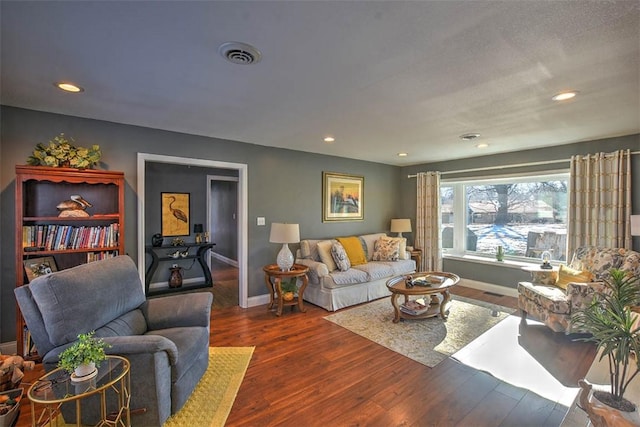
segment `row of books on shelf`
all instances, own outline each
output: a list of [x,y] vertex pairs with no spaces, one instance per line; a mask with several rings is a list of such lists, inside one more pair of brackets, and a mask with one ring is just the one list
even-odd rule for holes
[[115,250],[114,251],[92,252],[87,253],[87,263],[106,259],[115,257],[119,255],[119,251]]
[[415,315],[419,315],[425,313],[429,308],[429,302],[425,303],[425,299],[419,299],[415,300],[410,300],[400,305],[400,310],[408,314]]
[[60,250],[94,248],[113,247],[118,245],[119,235],[119,223],[115,223],[105,226],[77,226],[52,224],[46,225],[23,225],[23,247],[26,251],[35,250]]

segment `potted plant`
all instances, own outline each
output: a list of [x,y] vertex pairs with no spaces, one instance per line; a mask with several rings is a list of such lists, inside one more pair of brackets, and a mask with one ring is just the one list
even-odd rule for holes
[[90,148],[79,147],[75,147],[73,138],[67,139],[63,132],[45,144],[38,143],[35,148],[32,154],[27,160],[27,164],[38,166],[67,167],[71,167],[79,169],[85,169],[94,167],[101,158],[101,151],[99,145],[94,145]]
[[610,269],[610,278],[604,281],[606,291],[604,292],[588,306],[575,312],[572,320],[580,329],[591,335],[576,339],[595,343],[600,353],[600,359],[608,358],[610,384],[610,391],[595,390],[592,395],[601,402],[611,407],[624,412],[632,412],[636,410],[636,405],[624,398],[624,394],[629,384],[640,371],[640,330],[637,319],[631,308],[640,304],[640,282],[637,277],[628,272],[617,269]]
[[281,289],[283,294],[282,296],[285,301],[292,301],[294,298],[298,290],[297,283],[297,278],[294,277],[287,280],[282,280],[280,284]]
[[70,373],[74,373],[77,378],[86,377],[94,372],[101,361],[106,360],[105,348],[111,347],[101,339],[94,338],[95,331],[78,335],[78,341],[63,351],[59,357],[58,367],[62,368]]

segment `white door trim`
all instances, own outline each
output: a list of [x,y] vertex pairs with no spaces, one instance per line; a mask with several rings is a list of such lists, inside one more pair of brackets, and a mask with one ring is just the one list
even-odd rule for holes
[[248,201],[248,165],[244,164],[210,160],[162,155],[143,153],[138,153],[137,158],[138,221],[138,268],[143,286],[145,282],[145,208],[144,204],[145,196],[145,170],[146,162],[152,162],[229,169],[234,169],[238,171],[238,244],[239,304],[243,309],[248,307]]

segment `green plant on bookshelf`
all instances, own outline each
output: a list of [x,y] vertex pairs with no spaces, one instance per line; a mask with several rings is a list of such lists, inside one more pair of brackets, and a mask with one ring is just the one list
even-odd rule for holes
[[102,154],[99,145],[92,145],[92,148],[75,147],[73,138],[67,139],[63,132],[48,142],[48,144],[38,143],[35,148],[32,154],[27,160],[27,164],[37,166],[66,167],[70,167],[80,169],[89,169],[94,167],[99,161]]

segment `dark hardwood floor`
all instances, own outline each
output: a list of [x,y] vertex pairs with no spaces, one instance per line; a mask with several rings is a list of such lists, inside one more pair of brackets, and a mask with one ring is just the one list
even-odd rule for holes
[[[214,308],[212,314],[210,342],[212,346],[255,346],[254,354],[228,419],[226,426],[420,426],[559,426],[566,412],[567,408],[449,359],[431,369],[323,319],[329,312],[307,303],[307,313],[286,309],[281,317],[261,306],[244,309],[238,307]],[[577,345],[565,336],[543,328],[533,333],[529,344],[538,346],[548,353],[547,363],[555,364],[563,369],[563,381],[575,382],[585,375],[595,355],[591,344]],[[516,308],[516,299],[458,287],[455,294]],[[17,427],[30,426],[31,416],[29,407],[24,400]],[[25,381],[37,376],[37,372],[28,375]],[[500,348],[496,348],[496,356],[500,356]]]

